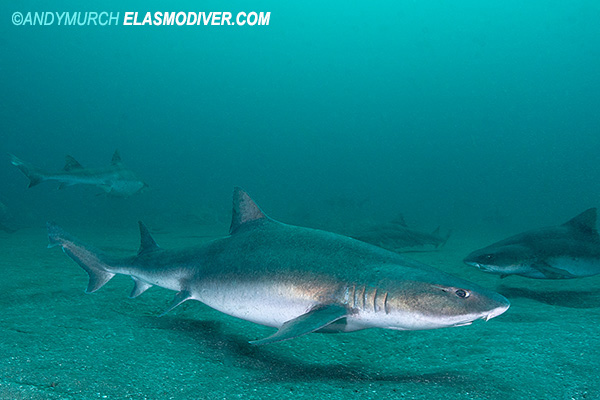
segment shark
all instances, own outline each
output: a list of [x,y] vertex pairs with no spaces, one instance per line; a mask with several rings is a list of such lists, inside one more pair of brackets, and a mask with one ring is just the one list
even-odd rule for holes
[[451,230],[444,237],[440,233],[440,227],[429,233],[410,228],[406,224],[402,215],[385,224],[371,227],[360,233],[350,236],[356,239],[369,243],[394,251],[401,251],[406,248],[424,247],[430,245],[439,248],[444,246],[451,235]]
[[74,157],[66,155],[66,163],[62,171],[50,172],[45,171],[26,162],[11,154],[11,163],[19,169],[30,181],[29,187],[33,187],[44,181],[54,181],[59,182],[59,189],[69,186],[80,184],[91,185],[101,188],[109,195],[117,197],[128,197],[141,191],[149,186],[139,179],[134,172],[126,168],[123,164],[120,154],[117,149],[114,153],[109,167],[98,169],[92,169],[84,168]]
[[538,279],[569,279],[593,276],[600,273],[600,237],[596,229],[597,208],[590,208],[568,221],[560,225],[536,229],[515,235],[470,253],[464,260],[466,264],[503,277],[514,275]]
[[129,257],[115,257],[83,244],[54,223],[48,223],[49,247],[59,246],[67,255],[87,272],[89,280],[86,292],[93,293],[118,274],[131,276],[135,284],[129,297],[135,298],[154,285],[176,291],[173,301],[163,315],[188,300],[197,300],[227,315],[278,329],[270,336],[249,342],[254,345],[264,345],[292,339],[314,332],[340,333],[372,328],[400,330],[418,330],[469,325],[477,319],[488,320],[504,313],[509,307],[509,301],[497,293],[381,248],[330,232],[279,223],[266,215],[244,190],[235,187],[233,199],[233,212],[229,235],[194,247],[179,249],[164,249],[159,247],[146,226],[140,222],[141,243],[137,254]]

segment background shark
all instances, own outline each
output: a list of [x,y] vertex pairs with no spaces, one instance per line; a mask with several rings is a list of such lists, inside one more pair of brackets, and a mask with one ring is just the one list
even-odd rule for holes
[[531,278],[546,279],[565,279],[592,276],[600,273],[600,237],[596,229],[597,208],[590,208],[562,225],[538,229],[516,235],[469,254],[464,260],[466,264],[477,267],[484,271],[504,276],[513,275],[518,275]]
[[89,169],[85,168],[71,156],[66,155],[66,164],[62,171],[52,172],[45,171],[19,159],[15,155],[10,155],[12,164],[25,174],[30,181],[29,187],[32,187],[44,181],[55,181],[60,183],[59,188],[79,184],[83,184],[96,186],[104,190],[107,194],[118,197],[128,197],[141,191],[148,186],[136,176],[134,172],[124,167],[119,152],[115,150],[110,166],[102,169]]
[[420,247],[430,245],[437,248],[445,245],[451,233],[451,230],[444,236],[440,235],[440,227],[430,233],[422,232],[408,227],[402,215],[385,224],[373,226],[359,233],[350,236],[356,239],[381,247],[394,251],[402,251],[402,249]]
[[250,343],[264,344],[287,340],[316,331],[347,332],[376,327],[400,330],[416,330],[468,325],[478,319],[488,320],[508,310],[509,302],[500,295],[397,254],[347,237],[328,232],[283,224],[268,218],[245,192],[237,187],[234,192],[233,215],[229,236],[196,247],[179,250],[166,250],[159,248],[144,225],[140,223],[141,245],[138,254],[132,257],[116,258],[86,246],[52,223],[48,225],[50,246],[60,246],[66,254],[86,270],[89,276],[88,293],[98,290],[116,274],[130,275],[136,283],[130,297],[136,297],[154,285],[178,291],[167,312],[187,300],[198,300],[217,310],[238,318],[279,329],[273,336]]

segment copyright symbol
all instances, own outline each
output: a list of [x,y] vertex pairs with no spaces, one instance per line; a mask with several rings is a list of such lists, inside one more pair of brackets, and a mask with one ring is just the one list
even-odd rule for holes
[[21,25],[23,22],[23,17],[22,13],[18,12],[14,12],[12,16],[12,21],[14,25]]

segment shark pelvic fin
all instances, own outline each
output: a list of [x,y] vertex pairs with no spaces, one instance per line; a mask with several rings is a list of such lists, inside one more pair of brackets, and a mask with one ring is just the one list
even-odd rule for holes
[[79,169],[83,169],[83,166],[73,157],[69,155],[68,154],[65,158],[65,162],[64,171],[69,171]]
[[542,262],[533,263],[532,267],[536,269],[542,273],[548,279],[567,279],[576,277],[567,271],[567,270],[555,267],[547,263],[542,261]]
[[186,301],[192,299],[192,296],[190,292],[186,290],[182,290],[177,293],[169,307],[163,313],[158,316],[161,317],[168,313],[181,304]]
[[276,333],[266,338],[249,342],[254,345],[262,345],[274,343],[291,339],[317,331],[348,315],[347,308],[337,304],[331,304],[329,305],[319,306],[306,313],[284,323]]
[[230,228],[230,234],[234,234],[239,227],[247,223],[254,221],[268,218],[250,197],[245,191],[238,187],[235,186],[233,196],[233,207],[232,220]]
[[592,234],[597,234],[596,228],[597,212],[597,208],[590,208],[563,224],[565,226],[569,226],[577,229],[584,232]]
[[148,289],[154,285],[152,285],[146,282],[136,278],[132,276],[132,278],[134,281],[134,287],[129,297],[132,298],[138,297],[140,295]]
[[140,231],[141,241],[139,250],[137,255],[139,255],[154,251],[159,249],[159,247],[154,240],[151,235],[147,227],[140,221],[138,221]]
[[119,151],[117,150],[114,151],[111,162],[111,165],[115,166],[116,165],[121,165],[122,163],[121,157]]

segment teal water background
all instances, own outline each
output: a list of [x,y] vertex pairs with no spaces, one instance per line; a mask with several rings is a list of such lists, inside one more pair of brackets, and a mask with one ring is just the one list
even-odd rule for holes
[[[25,178],[6,160],[0,168],[3,201],[20,215],[31,214],[29,223],[42,224],[49,216],[83,222],[102,219],[110,226],[176,208],[191,209],[203,205],[217,209],[227,200],[233,185],[243,186],[263,203],[297,223],[310,217],[314,223],[336,211],[330,204],[362,204],[361,214],[383,220],[400,211],[426,226],[469,226],[491,220],[517,228],[555,223],[597,203],[600,178],[599,155],[600,57],[599,34],[600,6],[594,1],[475,2],[332,2],[325,4],[266,2],[107,2],[95,5],[64,1],[51,4],[26,1],[0,5],[2,96],[0,153],[14,153],[25,160],[50,169],[62,169],[64,154],[71,154],[85,166],[106,166],[114,149],[120,149],[124,162],[150,184],[150,192],[124,202],[95,196],[96,191],[71,187],[66,195],[48,183],[27,191]],[[105,11],[129,11],[271,11],[270,26],[113,27],[14,26],[9,19],[14,11]]]

